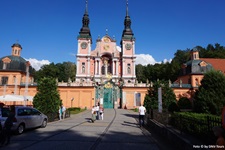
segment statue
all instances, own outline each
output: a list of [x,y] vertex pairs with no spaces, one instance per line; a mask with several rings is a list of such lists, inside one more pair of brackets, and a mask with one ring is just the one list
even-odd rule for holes
[[179,83],[180,87],[182,87],[182,80],[180,78]]
[[172,86],[171,80],[169,80],[169,87],[171,87],[171,84]]

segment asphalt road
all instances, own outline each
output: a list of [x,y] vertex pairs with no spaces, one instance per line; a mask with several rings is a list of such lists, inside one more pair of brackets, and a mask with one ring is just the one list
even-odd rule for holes
[[138,127],[136,119],[138,114],[134,112],[129,110],[117,109],[105,109],[104,120],[98,120],[94,123],[90,123],[89,120],[91,117],[91,111],[86,111],[76,115],[72,115],[71,117],[64,120],[60,121],[53,122],[48,124],[46,128],[40,128],[34,129],[27,131],[21,135],[12,136],[11,143],[8,145],[0,148],[0,149],[5,150],[75,150],[117,150],[156,150],[161,149],[167,145],[160,146],[160,142],[154,137],[148,131],[143,128]]

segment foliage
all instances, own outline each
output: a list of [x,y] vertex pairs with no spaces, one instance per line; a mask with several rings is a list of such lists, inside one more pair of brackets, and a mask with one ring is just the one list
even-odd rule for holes
[[82,109],[79,107],[71,107],[67,109],[70,111],[80,111]]
[[177,103],[179,108],[182,109],[192,109],[192,104],[188,98],[186,97],[181,97],[178,102],[179,103]]
[[56,63],[58,64],[51,63],[48,65],[46,65],[42,66],[40,70],[35,72],[34,74],[34,78],[36,82],[37,81],[42,78],[47,77],[51,77],[57,79],[58,79],[59,82],[63,82],[61,81],[67,82],[69,79],[70,77],[71,81],[75,81],[76,67],[76,65],[74,63],[70,62],[64,62],[62,63]]
[[153,109],[157,109],[158,107],[158,88],[162,87],[162,105],[163,109],[168,109],[170,105],[174,102],[176,102],[176,97],[173,91],[169,86],[169,83],[165,81],[160,81],[160,80],[153,83],[153,87],[149,87],[148,92],[145,97],[144,104],[144,105],[147,109],[148,110]]
[[82,109],[79,107],[73,107],[66,109],[71,112],[69,113],[71,114],[77,114],[86,110],[87,109]]
[[212,70],[212,71],[207,72],[201,82],[201,86],[199,87],[199,91],[195,93],[194,108],[195,112],[209,113],[217,115],[221,114],[222,109],[225,104],[225,87],[224,89],[225,81],[225,76],[220,71],[216,71]]
[[168,110],[168,111],[173,113],[174,112],[179,112],[180,110],[180,109],[177,104],[176,102],[173,102],[169,105]]
[[172,114],[170,120],[170,124],[174,127],[182,131],[183,132],[194,135],[194,136],[202,139],[203,140],[210,141],[212,138],[212,128],[215,126],[220,126],[222,125],[222,121],[220,116],[217,116],[208,114],[204,114],[189,112],[176,112]]
[[37,90],[37,92],[35,96],[34,95],[33,103],[34,107],[38,109],[42,112],[46,114],[53,113],[57,113],[60,105],[61,105],[61,102],[59,92],[57,91],[57,87],[55,79],[46,77],[43,78],[38,81]]

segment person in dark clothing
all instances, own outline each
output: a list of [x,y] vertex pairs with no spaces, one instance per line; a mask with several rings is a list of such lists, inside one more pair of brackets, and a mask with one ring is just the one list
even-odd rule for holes
[[[1,133],[5,136],[4,137],[1,142],[1,145],[5,145],[3,144],[8,145],[10,143],[11,133],[11,129],[13,125],[13,121],[15,117],[15,106],[11,106],[10,108],[10,112],[9,115],[4,124],[3,130],[2,132],[4,133]],[[6,140],[6,144],[5,142]]]

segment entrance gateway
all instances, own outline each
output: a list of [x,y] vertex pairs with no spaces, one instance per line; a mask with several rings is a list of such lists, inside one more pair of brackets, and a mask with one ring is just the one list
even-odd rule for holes
[[96,85],[95,90],[95,96],[96,102],[100,102],[100,105],[107,109],[108,108],[112,108],[110,109],[116,108],[117,105],[120,105],[121,97],[122,89],[111,80],[109,80],[103,83],[99,83],[101,84]]

